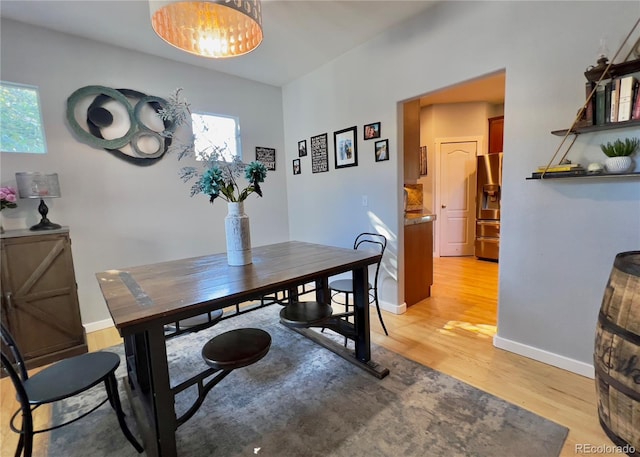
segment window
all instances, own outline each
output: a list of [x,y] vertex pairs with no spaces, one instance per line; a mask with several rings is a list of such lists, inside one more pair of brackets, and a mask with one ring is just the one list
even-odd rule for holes
[[201,160],[217,150],[221,154],[225,161],[231,161],[234,156],[241,157],[241,146],[239,120],[235,117],[221,115],[198,113],[192,113],[192,126],[195,139],[194,139],[196,155],[197,160]]
[[28,153],[46,153],[46,147],[38,91],[37,87],[1,81],[0,86],[0,151],[5,152]]

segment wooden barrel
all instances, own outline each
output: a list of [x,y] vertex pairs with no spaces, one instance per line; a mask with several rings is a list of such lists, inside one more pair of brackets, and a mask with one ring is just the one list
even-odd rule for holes
[[629,455],[640,456],[640,251],[620,253],[616,256],[603,299],[598,319],[594,356],[595,380],[600,424],[609,437],[616,445],[626,447],[621,450]]

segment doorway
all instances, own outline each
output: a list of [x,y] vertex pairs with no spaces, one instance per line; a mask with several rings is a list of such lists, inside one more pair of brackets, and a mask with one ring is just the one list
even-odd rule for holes
[[439,255],[444,257],[455,256],[470,256],[474,254],[475,230],[476,160],[481,142],[481,138],[449,138],[436,140],[436,180],[437,190],[435,194],[437,215],[436,234],[437,251]]
[[[424,206],[437,216],[434,226],[434,279],[431,297],[414,306],[425,307],[427,313],[436,312],[448,325],[460,321],[461,328],[495,328],[497,321],[497,301],[468,303],[451,284],[457,284],[461,291],[474,290],[477,286],[477,276],[480,271],[490,270],[491,274],[487,275],[487,290],[494,288],[497,297],[499,263],[478,260],[475,256],[476,182],[477,155],[487,154],[489,131],[488,119],[504,115],[506,71],[500,71],[420,96],[420,114],[417,127],[413,125],[408,128],[419,128],[420,146],[428,150],[428,175],[420,176],[417,182],[423,184]],[[439,306],[443,299],[447,306]],[[446,325],[440,331],[446,331]]]

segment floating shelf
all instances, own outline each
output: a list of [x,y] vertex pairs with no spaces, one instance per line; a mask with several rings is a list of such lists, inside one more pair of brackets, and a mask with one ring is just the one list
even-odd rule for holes
[[[636,127],[640,128],[640,119],[634,119],[636,120],[624,121],[620,122],[610,123],[599,125],[594,125],[582,127],[577,127],[571,130],[571,134],[577,134],[604,131],[608,130],[626,128],[631,128]],[[550,132],[554,135],[559,136],[565,136],[569,130],[565,129],[563,130],[557,130]]]
[[600,174],[590,174],[575,176],[556,176],[550,172],[541,177],[527,177],[526,180],[550,180],[548,179],[557,180],[570,180],[599,179],[610,179],[633,178],[640,178],[640,172],[613,174],[604,173]]

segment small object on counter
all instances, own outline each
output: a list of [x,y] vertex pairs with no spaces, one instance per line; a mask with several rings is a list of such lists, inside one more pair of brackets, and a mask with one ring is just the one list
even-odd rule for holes
[[603,166],[601,163],[593,162],[595,163],[590,163],[587,168],[587,173],[590,174],[601,174],[603,171]]

